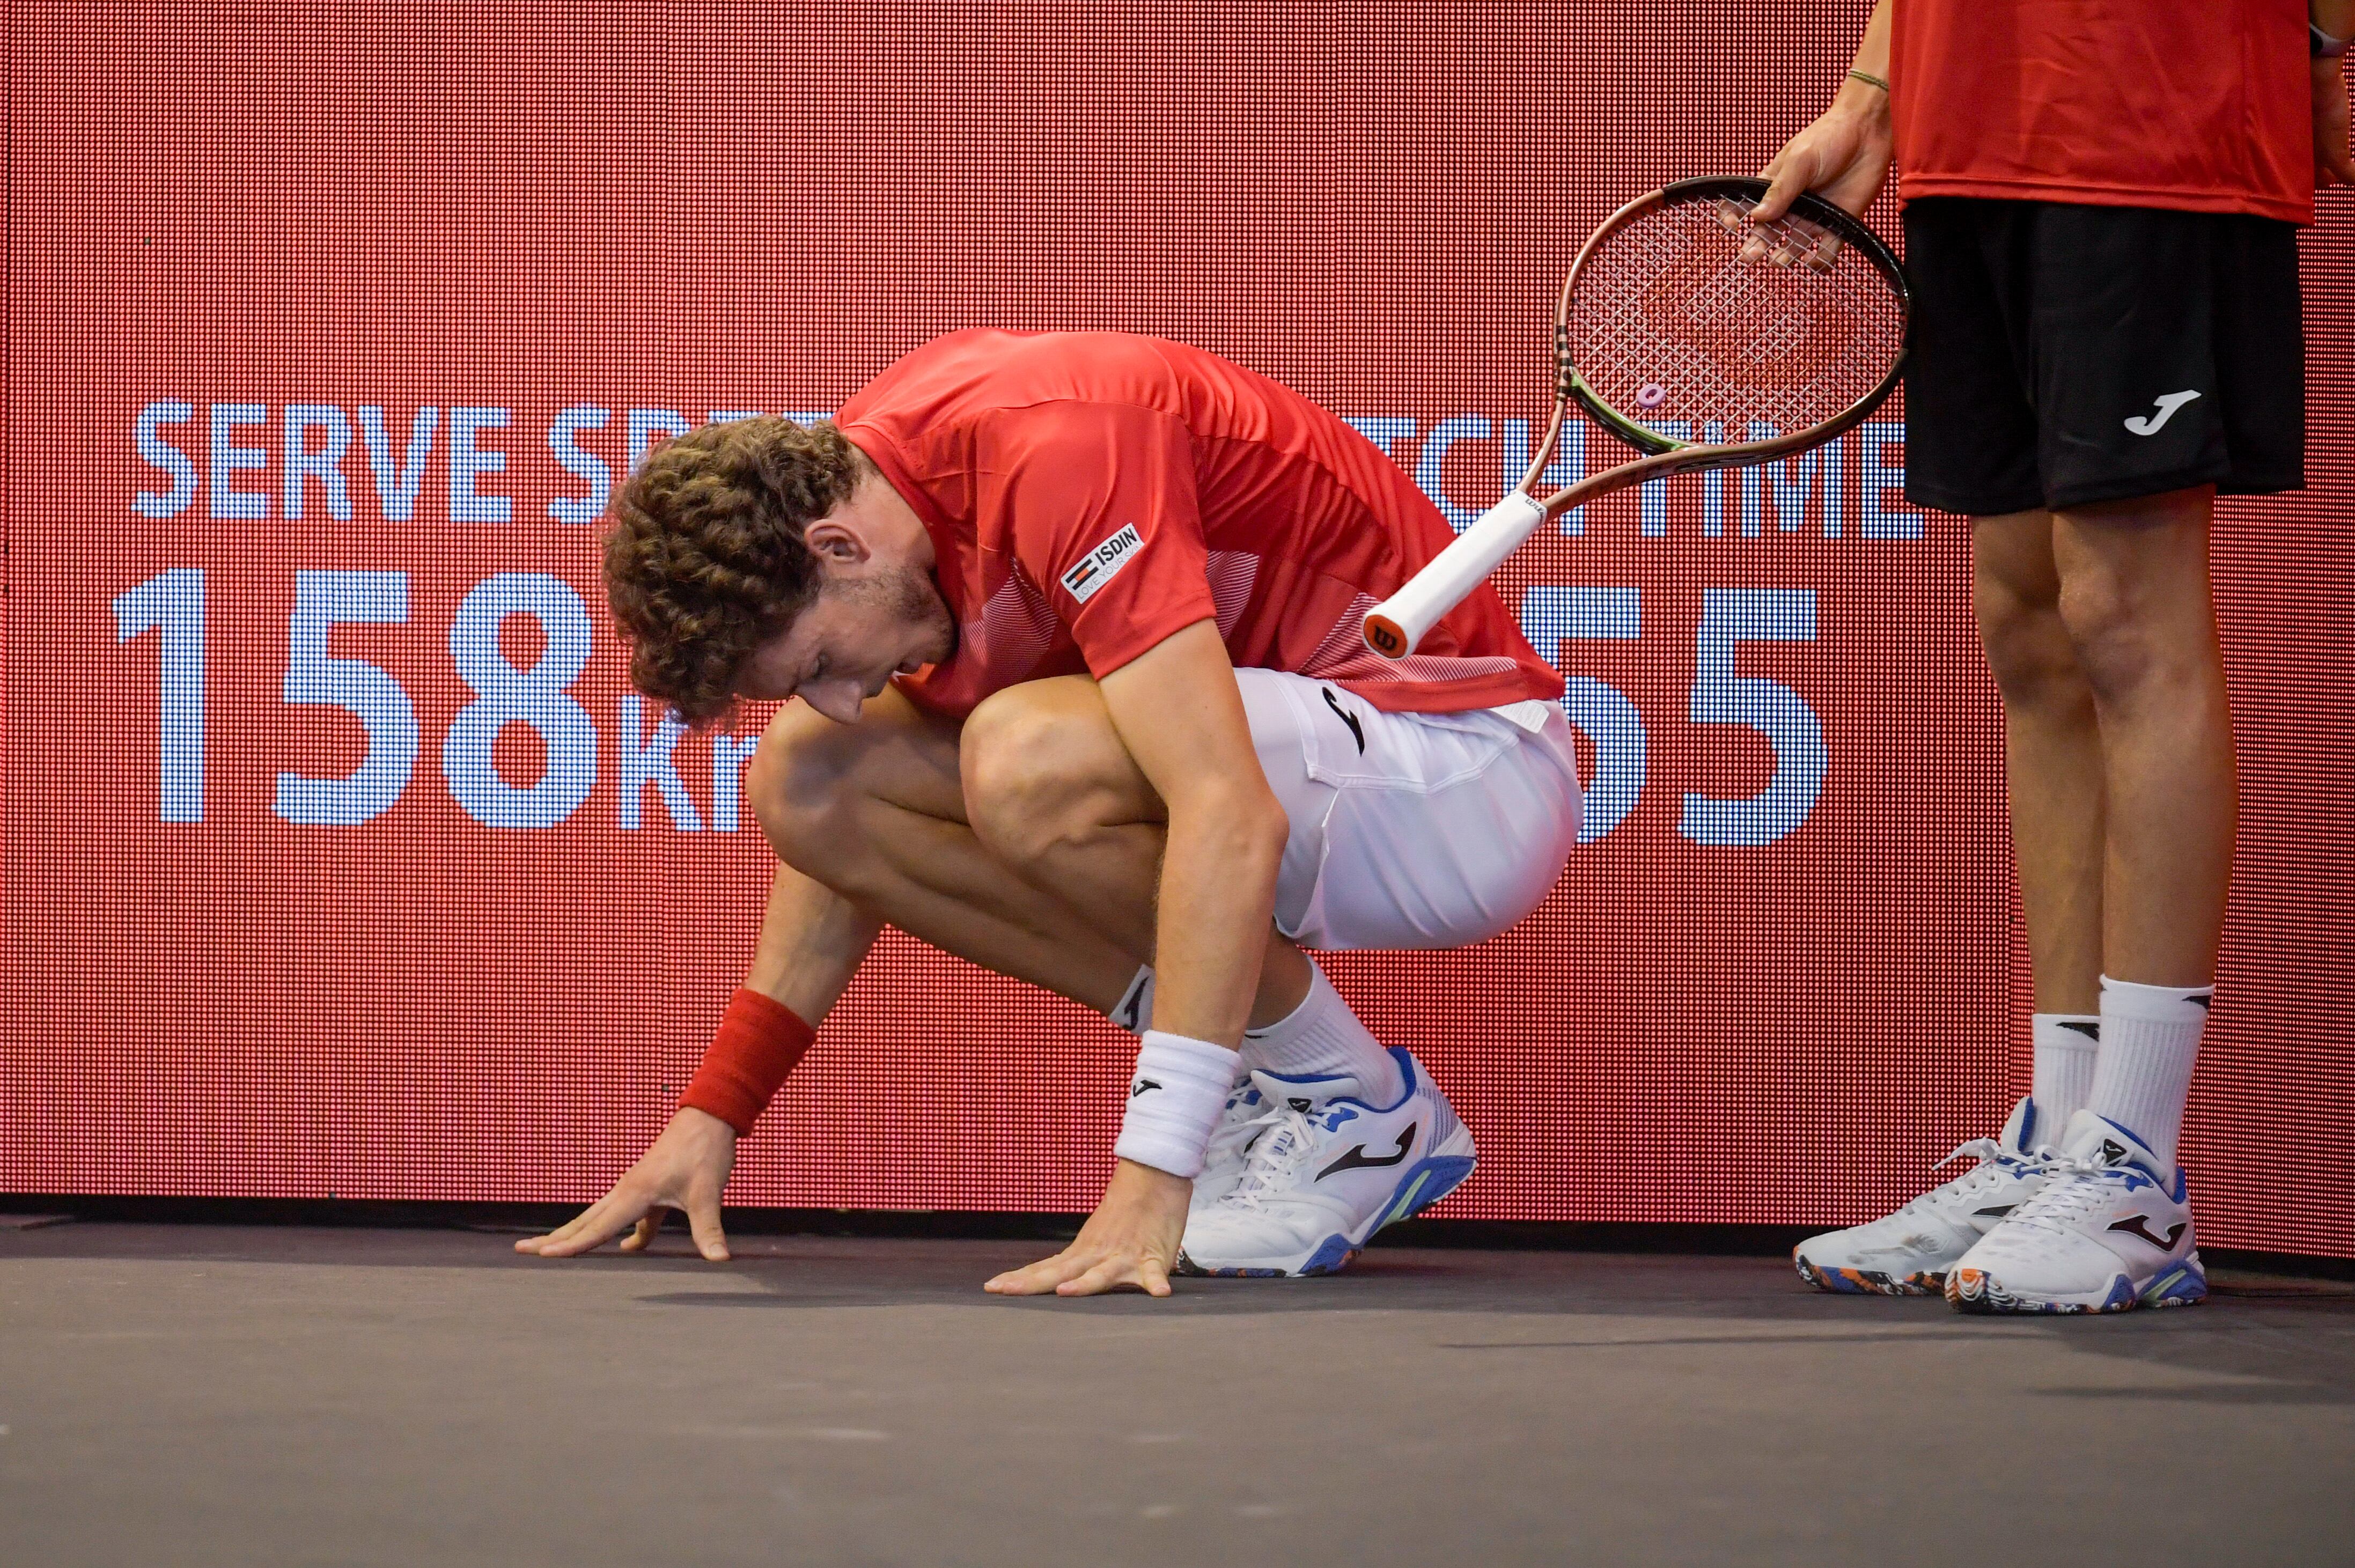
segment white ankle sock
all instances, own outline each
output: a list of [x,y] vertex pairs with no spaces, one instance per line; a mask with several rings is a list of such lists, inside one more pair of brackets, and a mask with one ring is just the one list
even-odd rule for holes
[[1384,1108],[1398,1102],[1406,1087],[1400,1067],[1359,1019],[1314,962],[1308,994],[1292,1014],[1262,1030],[1246,1031],[1240,1049],[1248,1066],[1291,1076],[1347,1073],[1356,1077],[1368,1102]]
[[2164,1161],[2174,1163],[2190,1078],[2212,994],[2212,986],[2173,989],[2103,977],[2100,1044],[2094,1080],[2085,1107],[2131,1131]]
[[2058,1145],[2070,1117],[2087,1104],[2095,1074],[2100,1023],[2098,1016],[2039,1013],[2032,1016],[2032,1096],[2037,1120],[2030,1136],[2034,1143]]
[[1148,965],[1139,968],[1118,1002],[1106,1015],[1117,1027],[1140,1036],[1152,1027],[1152,1011],[1155,972]]

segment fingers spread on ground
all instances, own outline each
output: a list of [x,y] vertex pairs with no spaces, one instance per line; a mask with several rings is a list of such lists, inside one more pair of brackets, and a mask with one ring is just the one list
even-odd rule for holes
[[1054,1288],[1061,1282],[1084,1271],[1086,1264],[1067,1252],[1020,1269],[1001,1274],[985,1284],[985,1290],[1001,1294],[1039,1294]]
[[634,1223],[644,1211],[643,1204],[617,1202],[615,1195],[610,1195],[550,1237],[540,1250],[541,1256],[567,1257],[594,1249]]
[[721,1223],[719,1207],[715,1196],[704,1195],[691,1200],[688,1214],[690,1232],[698,1249],[708,1261],[718,1262],[729,1261],[730,1253]]

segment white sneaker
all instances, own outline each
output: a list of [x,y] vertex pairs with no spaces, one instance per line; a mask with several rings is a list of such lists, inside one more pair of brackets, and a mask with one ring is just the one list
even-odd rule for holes
[[1248,1072],[1231,1092],[1207,1148],[1204,1167],[1196,1178],[1189,1204],[1189,1217],[1210,1207],[1234,1189],[1243,1177],[1248,1149],[1265,1129],[1264,1114],[1268,1103]]
[[2165,1165],[2129,1131],[2089,1111],[2079,1111],[2069,1123],[2061,1155],[2044,1186],[1960,1258],[1945,1277],[1945,1291],[1948,1304],[1964,1312],[2113,1312],[2135,1307],[2190,1306],[2205,1298],[2208,1285],[2196,1249],[2186,1181],[2180,1167]]
[[1793,1261],[1801,1277],[1823,1291],[1906,1296],[1934,1295],[1942,1287],[1948,1269],[1987,1233],[2045,1184],[2052,1150],[2036,1151],[2037,1114],[2031,1098],[2020,1098],[1997,1139],[1976,1138],[1960,1146],[1933,1170],[1966,1156],[1979,1162],[1972,1168],[1874,1221],[1810,1238],[1794,1249]]
[[1420,1212],[1450,1193],[1473,1172],[1477,1156],[1467,1130],[1409,1052],[1392,1048],[1407,1088],[1395,1105],[1379,1109],[1358,1097],[1361,1087],[1354,1076],[1290,1077],[1255,1071],[1252,1081],[1263,1099],[1240,1181],[1217,1202],[1191,1211],[1178,1264],[1181,1273],[1270,1277],[1331,1274],[1345,1266],[1380,1227]]

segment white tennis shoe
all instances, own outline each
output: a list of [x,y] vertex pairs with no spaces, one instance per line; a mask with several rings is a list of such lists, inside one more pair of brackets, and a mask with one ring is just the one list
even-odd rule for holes
[[2196,1246],[2185,1179],[2180,1167],[2167,1165],[2126,1129],[2089,1111],[2079,1111],[2069,1123],[2061,1154],[2044,1185],[1958,1260],[1945,1276],[1945,1294],[1949,1304],[1965,1312],[2083,1313],[2192,1305],[2205,1298],[2208,1285]]
[[1960,1146],[1933,1170],[1966,1157],[1977,1160],[1974,1168],[1876,1221],[1810,1238],[1794,1249],[1793,1261],[1801,1277],[1823,1291],[1913,1296],[1937,1294],[1951,1266],[2046,1183],[2052,1150],[2035,1150],[2036,1111],[2030,1097],[2020,1098],[1997,1139],[1977,1138]]
[[1252,1121],[1241,1177],[1223,1197],[1190,1213],[1178,1263],[1180,1273],[1267,1277],[1331,1274],[1345,1266],[1380,1228],[1423,1211],[1456,1189],[1474,1170],[1477,1157],[1470,1135],[1409,1052],[1393,1047],[1407,1089],[1395,1104],[1380,1109],[1359,1097],[1362,1087],[1353,1075],[1292,1077],[1255,1071],[1251,1080],[1263,1103]]
[[1264,1114],[1267,1103],[1251,1074],[1247,1073],[1231,1092],[1207,1148],[1204,1167],[1195,1179],[1189,1206],[1189,1218],[1209,1208],[1231,1192],[1243,1178],[1248,1148],[1265,1129]]

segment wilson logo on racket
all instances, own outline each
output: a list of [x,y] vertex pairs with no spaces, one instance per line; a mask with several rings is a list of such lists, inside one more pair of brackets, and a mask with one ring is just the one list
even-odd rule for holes
[[1142,549],[1141,537],[1134,525],[1127,525],[1096,546],[1079,562],[1060,577],[1060,585],[1078,602],[1083,604]]

